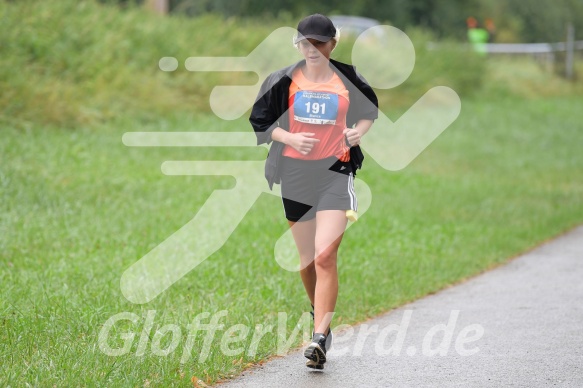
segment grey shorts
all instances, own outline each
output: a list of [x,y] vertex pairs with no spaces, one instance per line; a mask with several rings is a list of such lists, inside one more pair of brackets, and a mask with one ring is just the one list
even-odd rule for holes
[[317,211],[326,210],[357,210],[357,201],[354,189],[354,176],[350,162],[341,162],[335,157],[313,161],[296,159],[282,156],[281,163],[281,184],[282,200],[286,218],[291,222],[306,221],[314,218]]

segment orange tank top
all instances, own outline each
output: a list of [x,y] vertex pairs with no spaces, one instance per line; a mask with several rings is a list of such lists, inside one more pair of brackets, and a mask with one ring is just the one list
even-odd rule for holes
[[290,133],[297,133],[304,132],[315,133],[313,137],[320,140],[307,155],[303,155],[291,147],[286,145],[283,150],[283,155],[297,159],[312,160],[324,159],[333,156],[345,162],[350,160],[350,149],[346,144],[343,132],[346,127],[346,117],[349,105],[349,93],[339,76],[335,72],[330,81],[323,83],[316,83],[308,80],[304,75],[300,67],[292,73],[292,82],[289,89],[289,99],[288,103],[289,109]]

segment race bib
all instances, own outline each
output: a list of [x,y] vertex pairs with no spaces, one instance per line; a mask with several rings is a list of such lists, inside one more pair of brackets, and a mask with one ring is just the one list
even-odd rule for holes
[[304,123],[315,124],[335,124],[338,113],[338,95],[333,93],[310,91],[299,91],[295,94],[294,105],[294,120]]

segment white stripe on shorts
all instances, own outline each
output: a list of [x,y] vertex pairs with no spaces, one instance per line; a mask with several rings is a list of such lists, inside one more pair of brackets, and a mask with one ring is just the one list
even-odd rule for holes
[[353,174],[349,172],[348,181],[348,192],[350,197],[351,205],[351,210],[356,211],[357,211],[357,201],[356,194],[354,188]]

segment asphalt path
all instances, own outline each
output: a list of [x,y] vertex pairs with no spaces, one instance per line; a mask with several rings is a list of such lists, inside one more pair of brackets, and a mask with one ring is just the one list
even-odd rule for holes
[[248,371],[223,385],[229,387],[381,387],[498,387],[503,386],[526,387],[583,387],[583,225],[512,260],[508,263],[456,286],[426,297],[359,325],[336,333],[335,343],[328,353],[328,360],[323,371],[315,371],[305,367],[302,352],[296,351]]

